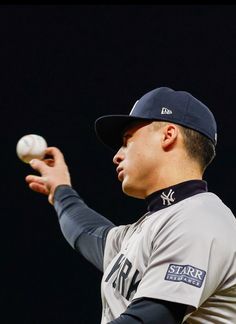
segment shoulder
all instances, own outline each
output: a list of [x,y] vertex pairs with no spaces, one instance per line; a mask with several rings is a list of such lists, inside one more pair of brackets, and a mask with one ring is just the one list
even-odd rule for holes
[[[203,192],[205,193],[200,193],[185,199],[184,199],[177,203],[167,208],[160,211],[162,213],[167,215],[170,214],[177,214],[182,215],[182,217],[186,216],[192,218],[202,215],[207,215],[206,214],[210,216],[211,214],[218,215],[229,215],[227,216],[235,218],[232,212],[217,195],[211,192]],[[189,213],[191,210],[191,214]]]
[[179,205],[179,212],[184,216],[191,219],[191,220],[195,219],[204,223],[219,221],[224,222],[228,219],[233,223],[235,223],[235,218],[232,212],[223,202],[217,195],[211,192],[207,192],[205,193],[201,193],[186,199],[181,202],[183,203]]
[[162,235],[166,236],[169,235],[173,236],[180,235],[186,239],[193,239],[195,236],[199,241],[199,238],[204,236],[208,238],[219,237],[223,238],[229,236],[236,238],[236,220],[232,212],[222,201],[218,196],[210,192],[201,193],[185,199],[165,209],[153,213],[152,218],[151,230],[153,233],[154,237]]

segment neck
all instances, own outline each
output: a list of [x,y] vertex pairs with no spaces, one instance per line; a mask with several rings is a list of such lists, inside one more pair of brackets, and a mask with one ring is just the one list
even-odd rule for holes
[[153,183],[153,186],[150,186],[146,193],[146,197],[147,196],[156,191],[187,181],[192,180],[202,180],[203,175],[201,171],[200,170],[199,166],[193,163],[188,164],[183,161],[181,163],[173,163],[174,162],[172,159],[172,163],[168,162],[167,161],[164,167],[159,169],[156,177]]

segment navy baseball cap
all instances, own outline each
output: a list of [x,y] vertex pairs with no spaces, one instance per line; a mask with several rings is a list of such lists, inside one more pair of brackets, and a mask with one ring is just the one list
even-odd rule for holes
[[181,125],[199,132],[207,137],[216,145],[217,141],[217,127],[215,119],[208,107],[189,93],[185,91],[176,91],[167,87],[160,87],[146,93],[140,99],[136,101],[129,115],[107,115],[99,117],[95,122],[95,131],[97,136],[103,144],[115,150],[122,146],[122,136],[125,129],[132,123],[136,121],[165,121]]

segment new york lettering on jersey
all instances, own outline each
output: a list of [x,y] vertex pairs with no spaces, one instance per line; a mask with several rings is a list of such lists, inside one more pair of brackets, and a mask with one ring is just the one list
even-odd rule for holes
[[135,269],[135,271],[132,271],[132,275],[129,279],[128,277],[133,267],[132,263],[123,255],[125,254],[121,254],[113,266],[111,270],[107,276],[105,280],[105,282],[109,282],[109,281],[112,277],[112,284],[113,288],[118,290],[122,296],[129,300],[131,299],[131,295],[132,293],[132,297],[136,291],[141,280],[142,279],[138,279],[140,273],[138,269]]

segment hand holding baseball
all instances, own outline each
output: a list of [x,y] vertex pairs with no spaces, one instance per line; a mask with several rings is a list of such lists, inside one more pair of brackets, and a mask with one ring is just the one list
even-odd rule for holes
[[38,160],[40,159],[34,159],[30,161],[30,164],[33,169],[39,172],[41,176],[32,175],[28,175],[25,179],[31,189],[35,191],[43,194],[48,195],[48,199],[51,204],[53,204],[53,200],[54,192],[57,186],[63,184],[72,186],[71,185],[70,175],[62,153],[58,148],[54,147],[48,147],[45,151],[45,155],[49,155],[52,156],[52,159]]

